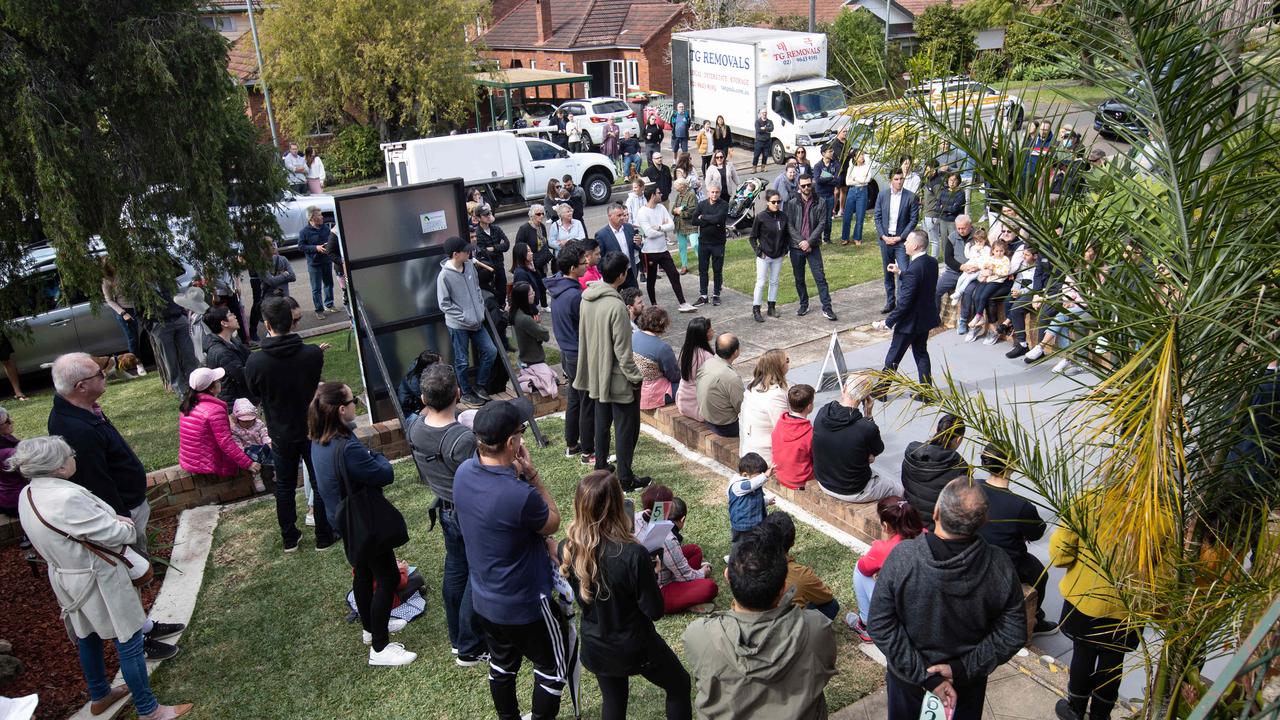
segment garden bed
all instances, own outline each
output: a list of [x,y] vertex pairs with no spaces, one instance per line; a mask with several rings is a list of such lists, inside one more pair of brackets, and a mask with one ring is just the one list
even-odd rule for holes
[[[12,642],[15,656],[26,665],[25,672],[0,688],[0,694],[11,698],[37,693],[40,700],[36,719],[60,720],[72,714],[89,699],[75,647],[70,641],[46,574],[46,566],[39,560],[37,576],[33,576],[24,550],[14,546],[0,549],[0,587],[4,588],[5,612],[0,613],[0,638]],[[175,517],[150,522],[152,556],[165,560],[169,558],[178,522]],[[142,591],[143,606],[149,610],[161,588],[163,565],[157,564],[157,578]],[[113,644],[109,644],[105,654],[108,676],[112,678],[118,669],[118,661]]]

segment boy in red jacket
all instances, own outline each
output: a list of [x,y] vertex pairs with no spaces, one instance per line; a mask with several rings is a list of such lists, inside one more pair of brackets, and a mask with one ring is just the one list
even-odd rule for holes
[[807,417],[813,411],[815,392],[812,386],[804,384],[792,385],[788,391],[788,401],[790,412],[784,413],[772,432],[772,451],[777,480],[786,487],[804,491],[806,482],[814,477],[812,450],[813,427]]

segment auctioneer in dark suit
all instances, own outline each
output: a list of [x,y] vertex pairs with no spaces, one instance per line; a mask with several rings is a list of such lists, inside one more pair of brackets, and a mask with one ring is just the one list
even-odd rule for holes
[[892,341],[885,360],[885,369],[896,371],[908,348],[912,351],[920,382],[924,384],[931,384],[931,369],[927,343],[930,331],[941,324],[939,312],[934,300],[934,294],[938,279],[938,264],[936,259],[927,253],[927,248],[919,248],[919,254],[911,258],[899,277],[898,300],[895,308],[886,318],[885,325],[893,331]]

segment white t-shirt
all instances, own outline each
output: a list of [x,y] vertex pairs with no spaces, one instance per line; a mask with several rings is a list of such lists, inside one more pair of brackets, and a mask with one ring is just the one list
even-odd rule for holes
[[646,205],[639,210],[636,219],[636,224],[643,235],[643,241],[641,251],[645,253],[657,253],[667,251],[668,233],[674,231],[674,222],[672,216],[664,205],[658,204],[652,208]]

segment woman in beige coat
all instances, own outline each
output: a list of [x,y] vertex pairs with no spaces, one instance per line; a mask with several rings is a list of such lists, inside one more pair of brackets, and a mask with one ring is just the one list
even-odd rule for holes
[[[74,452],[60,436],[42,436],[20,441],[7,466],[32,480],[19,496],[19,516],[23,528],[34,548],[48,564],[48,576],[70,636],[77,642],[80,662],[90,694],[92,715],[100,714],[131,693],[140,720],[169,720],[187,713],[193,705],[159,706],[150,688],[143,648],[146,617],[123,554],[136,535],[131,519],[117,515],[110,506],[84,488],[67,480],[77,470]],[[103,659],[103,639],[115,639],[125,686],[110,688]],[[146,562],[135,554],[129,561]]]

